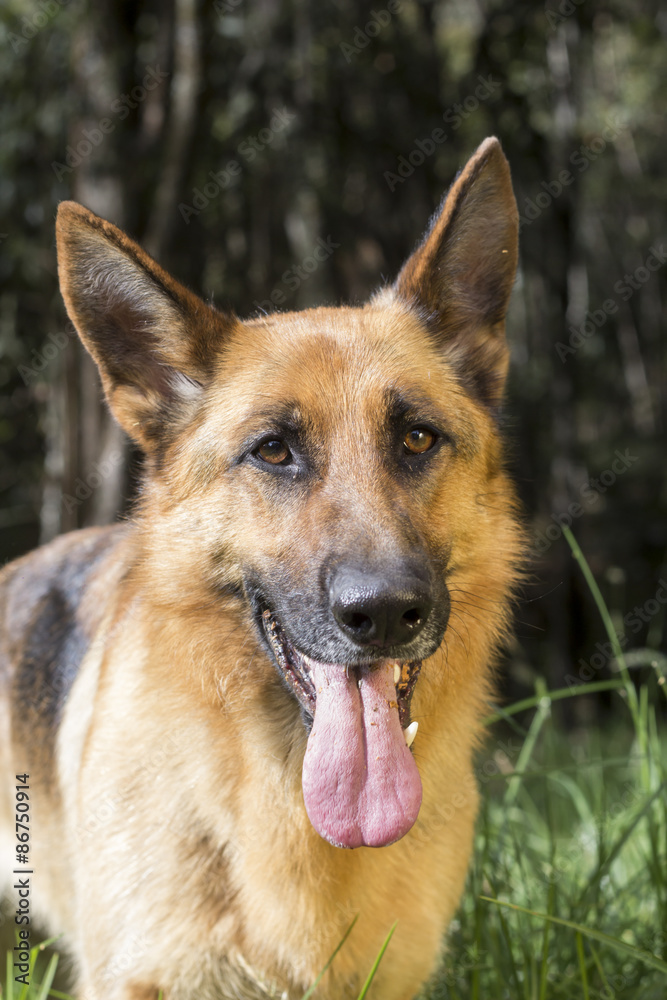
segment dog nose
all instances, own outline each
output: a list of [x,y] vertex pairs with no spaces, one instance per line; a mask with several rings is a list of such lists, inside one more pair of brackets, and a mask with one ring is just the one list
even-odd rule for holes
[[387,646],[406,644],[416,637],[425,625],[433,605],[428,585],[414,574],[405,574],[386,576],[373,576],[357,571],[347,569],[337,572],[330,586],[330,603],[333,614],[341,630],[355,642],[362,645]]

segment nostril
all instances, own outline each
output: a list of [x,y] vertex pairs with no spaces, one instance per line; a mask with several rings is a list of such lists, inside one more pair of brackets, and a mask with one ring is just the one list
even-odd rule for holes
[[346,616],[345,617],[345,624],[357,631],[366,631],[372,626],[372,621],[370,617],[362,613],[357,612],[353,612]]
[[402,614],[402,621],[409,626],[412,627],[416,626],[422,620],[422,614],[419,608],[412,608]]

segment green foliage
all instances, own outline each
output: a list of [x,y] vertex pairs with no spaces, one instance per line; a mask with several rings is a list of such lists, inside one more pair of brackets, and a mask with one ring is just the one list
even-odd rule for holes
[[0,984],[0,996],[8,1000],[47,1000],[48,996],[58,1000],[75,1000],[71,996],[53,988],[53,984],[60,957],[56,954],[51,955],[47,962],[43,961],[45,950],[58,939],[53,938],[30,948],[29,969],[28,973],[20,973],[21,979],[20,983],[16,977],[17,973],[12,952],[7,952],[6,971],[6,977],[4,987]]
[[[651,784],[643,790],[637,739],[632,728],[620,725],[609,733],[578,731],[575,744],[548,718],[531,757],[520,774],[500,773],[486,785],[469,883],[449,939],[449,955],[443,970],[424,995],[423,1000],[460,1000],[491,996],[503,1000],[589,996],[606,1000],[634,1000],[663,997],[667,987],[667,951],[665,893],[667,811],[665,807],[665,782],[667,778],[667,744],[658,738],[649,741]],[[511,787],[519,787],[514,806],[507,807]],[[490,759],[511,766],[499,750]]]
[[[607,607],[585,559],[570,531],[565,533],[595,599],[610,641],[616,646],[623,695],[631,716],[609,730],[577,730],[566,735],[555,722],[552,698],[541,682],[536,693],[533,715],[527,730],[515,723],[513,707],[502,714],[514,727],[501,735],[478,771],[486,785],[468,888],[450,934],[448,961],[421,1000],[470,1000],[490,996],[503,1000],[543,1000],[579,996],[604,1000],[659,1000],[667,989],[667,743],[658,723],[665,689],[660,668],[637,691],[629,673]],[[511,747],[518,733],[522,743]]]

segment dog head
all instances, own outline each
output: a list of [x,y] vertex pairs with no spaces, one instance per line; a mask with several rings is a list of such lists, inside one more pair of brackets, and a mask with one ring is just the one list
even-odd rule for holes
[[209,306],[176,282],[119,230],[73,202],[60,205],[57,230],[61,287],[70,317],[98,365],[109,404],[120,423],[147,454],[149,477],[146,502],[160,526],[159,545],[172,554],[173,605],[199,590],[193,567],[203,567],[209,592],[232,593],[245,608],[265,652],[262,669],[275,672],[300,713],[308,738],[303,767],[304,802],[314,827],[331,843],[349,847],[390,844],[413,826],[423,793],[412,751],[411,698],[424,672],[446,645],[457,580],[507,575],[503,567],[516,551],[512,519],[503,506],[479,502],[494,492],[507,498],[496,418],[508,364],[503,322],[516,269],[518,218],[507,163],[496,139],[486,139],[457,178],[425,237],[393,283],[361,308],[325,308],[263,316],[242,322]]

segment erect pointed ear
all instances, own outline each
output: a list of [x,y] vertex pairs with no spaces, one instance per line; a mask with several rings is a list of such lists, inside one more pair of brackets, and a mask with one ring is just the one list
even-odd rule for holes
[[193,412],[208,380],[217,351],[233,319],[215,311],[173,279],[120,230],[74,202],[62,202],[59,207],[56,226],[60,287],[69,316],[100,371],[104,390],[113,413],[130,436],[146,451],[154,451],[173,429]]
[[492,407],[498,405],[502,396],[509,355],[504,334],[504,320],[515,275],[518,251],[518,214],[507,161],[496,138],[491,136],[482,143],[454,182],[422,243],[403,266],[394,287],[395,293],[426,316],[429,327],[467,388]]

